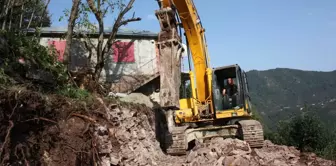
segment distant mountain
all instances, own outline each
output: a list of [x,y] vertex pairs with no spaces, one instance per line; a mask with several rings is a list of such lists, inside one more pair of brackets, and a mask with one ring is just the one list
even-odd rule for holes
[[295,69],[281,68],[274,69],[262,71],[253,70],[246,73],[249,81],[250,92],[252,102],[256,109],[270,128],[273,128],[279,120],[286,119],[294,114],[298,113],[306,107],[316,110],[321,119],[329,123],[336,122],[336,71],[329,72],[305,71]]

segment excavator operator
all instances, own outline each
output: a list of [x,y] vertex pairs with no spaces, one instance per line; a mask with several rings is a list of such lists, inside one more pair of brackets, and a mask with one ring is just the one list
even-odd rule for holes
[[235,94],[237,93],[237,87],[234,83],[233,79],[232,78],[228,78],[227,81],[227,85],[225,85],[223,91],[223,95],[226,95],[227,94],[231,97]]
[[227,85],[225,85],[222,92],[224,97],[225,96],[227,95],[230,99],[231,102],[232,100],[232,107],[235,107],[236,105],[236,99],[235,95],[237,94],[237,85],[235,85],[233,80],[232,78],[228,78],[227,81]]

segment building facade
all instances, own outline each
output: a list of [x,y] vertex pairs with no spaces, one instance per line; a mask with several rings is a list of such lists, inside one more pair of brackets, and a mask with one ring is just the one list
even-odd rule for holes
[[[101,81],[111,84],[111,91],[116,92],[131,92],[136,90],[146,84],[152,84],[152,89],[157,89],[159,85],[159,52],[156,45],[158,34],[153,32],[123,29],[120,29],[117,34],[115,43],[112,45],[111,52],[105,58],[105,65],[101,75]],[[98,33],[86,33],[86,36],[90,36],[90,40],[86,37],[79,35],[74,37],[71,49],[71,70],[76,71],[81,70],[84,68],[91,68],[93,69],[97,61],[97,56],[95,46],[97,45]],[[44,46],[53,47],[57,52],[58,60],[62,62],[66,43],[65,34],[67,31],[67,27],[47,27],[41,29],[41,37],[40,44]],[[104,35],[104,46],[111,32],[111,28],[105,30]],[[29,33],[34,33],[33,31],[29,31]]]

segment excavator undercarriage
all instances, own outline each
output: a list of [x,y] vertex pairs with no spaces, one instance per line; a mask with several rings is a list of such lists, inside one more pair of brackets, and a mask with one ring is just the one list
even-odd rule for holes
[[166,116],[168,130],[165,133],[165,139],[164,143],[165,145],[166,153],[172,155],[185,155],[190,147],[189,144],[195,141],[202,142],[212,138],[218,137],[229,138],[237,138],[243,140],[247,142],[251,148],[258,148],[263,147],[264,139],[263,129],[261,123],[255,120],[251,119],[245,120],[238,120],[233,124],[220,125],[218,126],[210,125],[199,127],[194,127],[188,125],[180,126],[176,126],[173,121],[173,110],[168,110]]

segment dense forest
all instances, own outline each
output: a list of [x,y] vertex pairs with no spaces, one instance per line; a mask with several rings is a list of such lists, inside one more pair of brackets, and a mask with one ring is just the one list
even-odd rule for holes
[[295,146],[304,151],[313,151],[328,158],[335,159],[336,153],[336,143],[335,139],[336,123],[336,71],[329,72],[307,71],[283,68],[279,68],[263,71],[254,70],[247,72],[249,82],[251,99],[254,106],[254,110],[262,121],[266,130],[266,138],[271,140],[276,143]]
[[319,116],[326,122],[333,122],[333,120],[336,116],[335,112],[336,108],[336,71],[328,72],[306,71],[291,69],[280,68],[264,71],[258,71],[254,70],[247,73],[251,94],[252,102],[269,125],[273,127],[271,123],[272,122],[292,116],[292,113],[298,113],[306,107],[319,110]]

